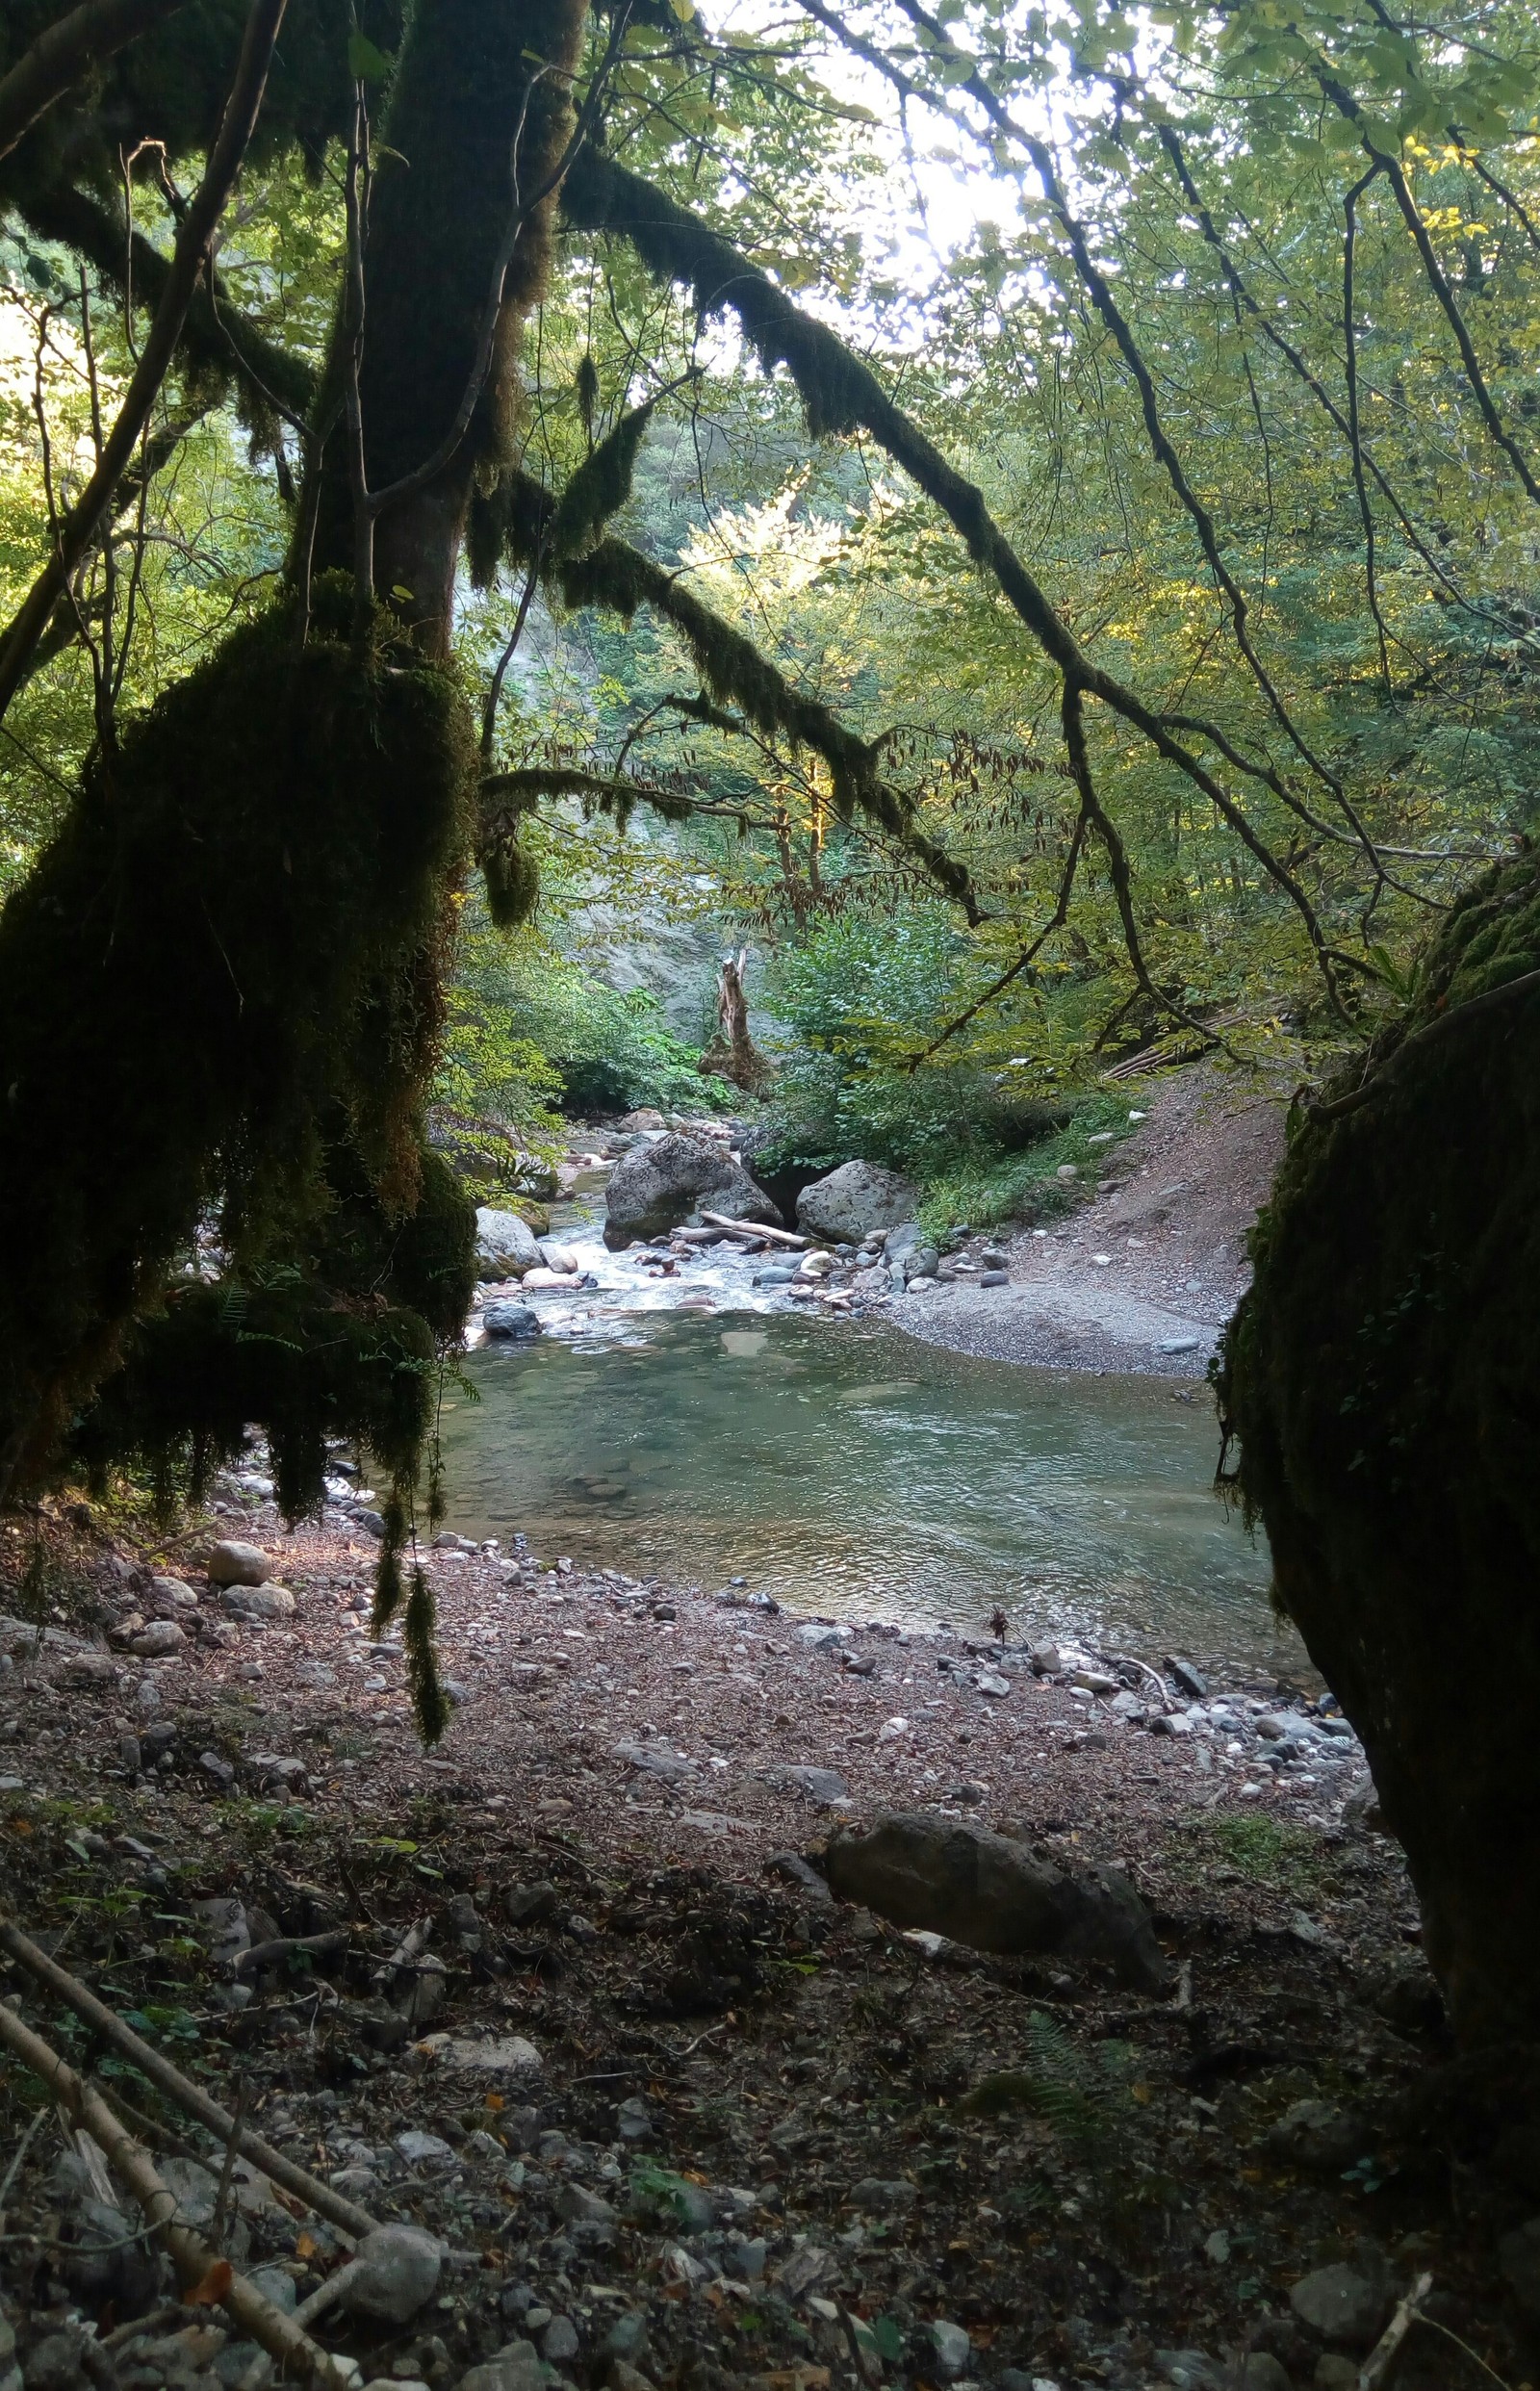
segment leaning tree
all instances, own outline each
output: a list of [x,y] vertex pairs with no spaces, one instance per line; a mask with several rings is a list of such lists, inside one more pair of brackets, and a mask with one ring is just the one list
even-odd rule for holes
[[[57,21],[44,0],[17,0],[0,50],[0,203],[16,237],[71,262],[90,389],[90,469],[67,489],[47,470],[48,537],[0,655],[0,708],[65,657],[87,676],[85,760],[52,833],[0,917],[0,1485],[134,1452],[197,1480],[250,1422],[267,1426],[283,1503],[301,1511],[319,1494],[327,1435],[357,1435],[391,1472],[380,1615],[402,1599],[437,1363],[464,1318],[470,1209],[424,1134],[458,896],[478,867],[495,918],[516,923],[536,900],[532,810],[565,798],[689,815],[703,801],[688,773],[637,767],[634,740],[583,759],[504,752],[498,709],[532,599],[662,620],[698,685],[665,709],[681,733],[808,759],[836,816],[940,889],[973,929],[988,968],[944,1038],[1011,1004],[1097,908],[1116,926],[1126,1004],[1149,1038],[1223,1044],[1243,1060],[1255,1026],[1204,949],[1180,864],[1148,869],[1145,817],[1202,818],[1270,938],[1290,1001],[1351,1081],[1306,1107],[1244,1318],[1229,1341],[1227,1393],[1282,1593],[1360,1725],[1428,1907],[1434,1956],[1474,2035],[1534,2023],[1534,1982],[1515,1956],[1540,1864],[1532,1839],[1488,1857],[1496,1819],[1526,1808],[1522,1734],[1482,1734],[1447,1696],[1450,1638],[1501,1641],[1506,1702],[1521,1716],[1535,1560],[1522,1494],[1532,1183],[1530,876],[1502,806],[1463,836],[1427,793],[1500,682],[1510,756],[1524,752],[1537,474],[1528,438],[1539,249],[1527,115],[1536,93],[1534,24],[1506,5],[1424,28],[1373,1],[1063,11],[803,0],[798,31],[751,37],[698,23],[685,0],[91,0]],[[614,528],[657,411],[745,359],[797,398],[810,441],[853,447],[886,477],[885,521],[922,508],[980,593],[974,646],[1017,675],[1054,725],[1066,799],[1030,871],[978,872],[906,774],[901,741],[784,667],[671,563]],[[1005,195],[959,286],[979,301],[913,317],[928,352],[905,374],[866,335],[858,347],[764,258],[794,217],[797,164],[890,100],[911,143],[921,121]],[[282,587],[136,708],[123,698],[145,554],[145,494],[210,408],[234,410],[288,514]],[[584,255],[602,270],[610,318],[638,285],[682,296],[691,343],[639,301],[623,341],[618,404],[582,357],[570,395],[574,431],[558,474],[530,424],[558,401],[534,336],[552,279]],[[282,339],[283,308],[240,303],[233,263],[260,221],[262,178],[308,173],[335,230],[312,290],[330,326],[315,360]],[[1014,492],[990,437],[1010,418],[1055,493],[1112,473],[1126,562],[1159,560],[1159,592],[1099,604],[1089,524],[1071,560],[1057,501]],[[511,636],[485,690],[472,691],[454,636],[466,580],[522,590]],[[440,1727],[429,1604],[414,1569],[406,1612],[424,1727]],[[1403,1019],[1392,1019],[1417,924],[1495,867],[1435,939]],[[105,297],[121,313],[124,369],[98,387],[89,320]],[[1296,578],[1329,557],[1332,623],[1300,630]],[[937,433],[969,425],[970,471]]]

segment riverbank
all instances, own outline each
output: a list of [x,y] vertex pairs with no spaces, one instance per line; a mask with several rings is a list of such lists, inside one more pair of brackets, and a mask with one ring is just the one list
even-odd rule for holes
[[1091,1196],[1059,1224],[1019,1230],[1006,1246],[1007,1284],[985,1288],[958,1278],[938,1291],[933,1281],[891,1300],[889,1317],[911,1335],[981,1357],[1050,1368],[1130,1372],[1181,1378],[1203,1376],[1222,1327],[1248,1281],[1245,1242],[1281,1158],[1290,1088],[1199,1064],[1163,1079],[1142,1098],[1137,1080],[1129,1082],[1132,1135],[1109,1144],[1107,1170]]
[[[426,2317],[336,2334],[371,2373],[444,2385],[516,2334],[535,2341],[561,2380],[681,2391],[828,2391],[834,2382],[1086,2386],[1219,2382],[1219,2361],[1249,2347],[1253,2391],[1349,2381],[1352,2342],[1420,2270],[1435,2272],[1449,2321],[1507,2366],[1488,2225],[1455,2221],[1437,2181],[1387,2158],[1400,2100],[1440,2044],[1399,1855],[1363,1822],[1357,1748],[1286,1689],[1230,1686],[1224,1714],[1108,1659],[818,1626],[644,1578],[449,1545],[428,1558],[456,1712],[442,1749],[424,1756],[411,1732],[398,1648],[370,1642],[363,1617],[373,1545],[342,1517],[286,1536],[265,1509],[230,1505],[213,1527],[256,1539],[296,1600],[293,1617],[244,1623],[208,1587],[184,1546],[151,1557],[182,1575],[189,1602],[64,1522],[47,1530],[62,1619],[44,1644],[10,1636],[0,1710],[5,1903],[207,2073],[245,2079],[259,2127],[302,2151],[374,2213],[416,2218],[466,2251]],[[1119,1868],[1146,1899],[1176,1992],[1156,1998],[1064,1958],[999,1960],[829,1900],[815,1865],[831,1830],[896,1808],[1007,1831],[1055,1864]],[[303,2297],[337,2261],[335,2235],[256,2200],[243,2229]],[[344,1950],[276,1962],[237,1992],[214,1943],[239,1912],[248,1941],[345,1922]],[[1362,2288],[1348,2342],[1301,2317],[1296,2287],[1336,2263]],[[24,2338],[67,2307],[67,2283],[8,2252],[5,2282]],[[69,2206],[43,2138],[11,2198],[11,2226]],[[160,1658],[121,1650],[167,1608],[182,1639]],[[416,1957],[403,1979],[387,1963],[410,1926]],[[11,1538],[10,1600],[27,1555]],[[31,2018],[47,2009],[13,1972]]]

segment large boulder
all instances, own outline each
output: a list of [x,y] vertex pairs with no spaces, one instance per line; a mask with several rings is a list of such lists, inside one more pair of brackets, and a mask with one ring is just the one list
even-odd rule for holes
[[1120,1871],[1095,1865],[1072,1872],[1039,1861],[1025,1844],[976,1826],[926,1813],[890,1813],[869,1830],[840,1834],[828,1846],[828,1876],[836,1896],[862,1905],[900,1927],[929,1929],[976,1949],[1010,1955],[1045,1954],[1110,1965],[1120,1981],[1147,1993],[1166,1994],[1175,1981],[1142,1902]]
[[698,1218],[703,1206],[727,1218],[781,1226],[783,1217],[775,1204],[723,1144],[675,1133],[633,1145],[616,1166],[607,1186],[605,1242],[613,1250]]
[[482,1282],[500,1281],[517,1276],[541,1264],[542,1256],[534,1232],[518,1214],[503,1209],[478,1207],[476,1213],[476,1275]]
[[796,1201],[799,1225],[809,1234],[836,1243],[859,1244],[870,1236],[911,1221],[920,1196],[916,1187],[898,1173],[859,1159],[843,1165],[802,1190]]

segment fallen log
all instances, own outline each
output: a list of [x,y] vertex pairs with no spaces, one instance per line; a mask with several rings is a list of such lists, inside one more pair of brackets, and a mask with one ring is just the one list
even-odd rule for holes
[[707,1211],[703,1206],[701,1215],[702,1222],[739,1238],[762,1239],[786,1247],[800,1250],[807,1247],[808,1241],[805,1235],[782,1230],[763,1223],[733,1221]]
[[376,2230],[379,2221],[322,2183],[246,2127],[238,2130],[233,2117],[137,2034],[117,2016],[0,1913],[0,1946],[37,1980],[91,2025],[187,2115],[195,2119],[228,2146],[233,2138],[237,2155],[246,2158],[273,2182],[302,2201],[311,2210],[355,2239]]
[[281,2376],[321,2386],[323,2391],[350,2391],[358,2378],[355,2365],[337,2361],[287,2315],[259,2292],[191,2227],[177,2222],[178,2197],[159,2175],[150,2156],[122,2124],[105,2099],[10,2009],[0,2004],[0,2041],[46,2087],[76,2127],[90,2135],[117,2177],[143,2212],[148,2232],[167,2250],[184,2292],[201,2291],[207,2303],[222,2306],[241,2330],[271,2356]]

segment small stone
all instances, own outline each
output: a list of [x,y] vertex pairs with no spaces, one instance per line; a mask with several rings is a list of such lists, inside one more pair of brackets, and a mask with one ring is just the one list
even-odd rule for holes
[[394,2147],[408,2164],[436,2167],[447,2166],[453,2162],[455,2155],[452,2146],[438,2136],[417,2129],[409,2129],[397,2136]]
[[461,2378],[458,2391],[545,2391],[547,2375],[535,2346],[529,2340],[518,2340],[508,2345],[489,2360],[473,2368]]
[[173,1619],[152,1619],[128,1640],[128,1650],[139,1658],[166,1658],[186,1651],[189,1639],[184,1630]]
[[1235,2378],[1236,2391],[1293,2391],[1290,2376],[1276,2356],[1267,2352],[1251,2352],[1241,2359]]
[[[1182,1692],[1194,1700],[1207,1699],[1208,1684],[1204,1676],[1193,1663],[1178,1656],[1168,1656],[1166,1663],[1167,1670]],[[1187,1350],[1185,1346],[1179,1348],[1174,1345],[1168,1350]]]
[[272,1581],[254,1585],[243,1581],[227,1585],[220,1594],[221,1606],[230,1616],[264,1621],[294,1616],[297,1607],[293,1592]]
[[625,2358],[616,2357],[610,2360],[608,2375],[609,2391],[655,2391],[650,2378]]
[[1219,2368],[1206,2353],[1196,2351],[1156,2351],[1155,2362],[1165,2381],[1173,2386],[1173,2391],[1221,2391],[1222,2378]]
[[1318,2362],[1313,2380],[1315,2391],[1357,2391],[1360,2371],[1356,2361],[1329,2352],[1322,2355]]
[[905,2180],[869,2177],[860,2180],[852,2187],[850,2198],[853,2206],[870,2213],[890,2213],[907,2210],[914,2205],[918,2197],[916,2186]]
[[235,1770],[232,1764],[220,1755],[211,1750],[199,1754],[197,1761],[198,1769],[222,1791],[228,1791],[235,1783]]
[[1368,2350],[1378,2336],[1385,2318],[1387,2303],[1385,2290],[1347,2264],[1335,2264],[1315,2271],[1292,2286],[1290,2303],[1298,2320],[1327,2342],[1348,2350]]
[[272,1565],[268,1555],[252,1544],[230,1540],[222,1540],[215,1544],[208,1557],[207,1569],[210,1580],[216,1586],[242,1585],[256,1586],[270,1581]]
[[1269,2130],[1265,2141],[1270,2151],[1290,2165],[1328,2173],[1348,2167],[1360,2152],[1364,2134],[1363,2122],[1353,2114],[1326,2101],[1309,2097],[1293,2104]]
[[638,2095],[633,2095],[619,2103],[617,2111],[617,2133],[620,2140],[635,2145],[647,2143],[654,2139],[654,2129],[651,2112],[645,2099]]
[[819,1805],[828,1806],[845,1802],[849,1797],[849,1787],[844,1778],[834,1769],[808,1764],[788,1764],[771,1769],[767,1774],[772,1784],[801,1792]]
[[442,2269],[442,2247],[432,2235],[415,2226],[395,2224],[383,2226],[360,2240],[353,2256],[359,2272],[349,2275],[341,2291],[342,2304],[349,2313],[398,2326],[417,2314],[437,2292]]
[[1012,1687],[1010,1680],[994,1672],[983,1672],[974,1681],[978,1692],[993,1699],[1004,1699],[1012,1693]]
[[579,2339],[576,2326],[566,2315],[556,2315],[544,2332],[540,2345],[543,2355],[549,2364],[566,2366],[578,2355]]
[[613,2322],[601,2346],[600,2356],[613,2364],[618,2362],[633,2369],[646,2353],[649,2343],[649,2320],[644,2312],[629,2309]]
[[947,2381],[954,2381],[965,2374],[972,2352],[971,2340],[964,2328],[953,2322],[937,2319],[931,2323],[929,2329],[937,2373]]

